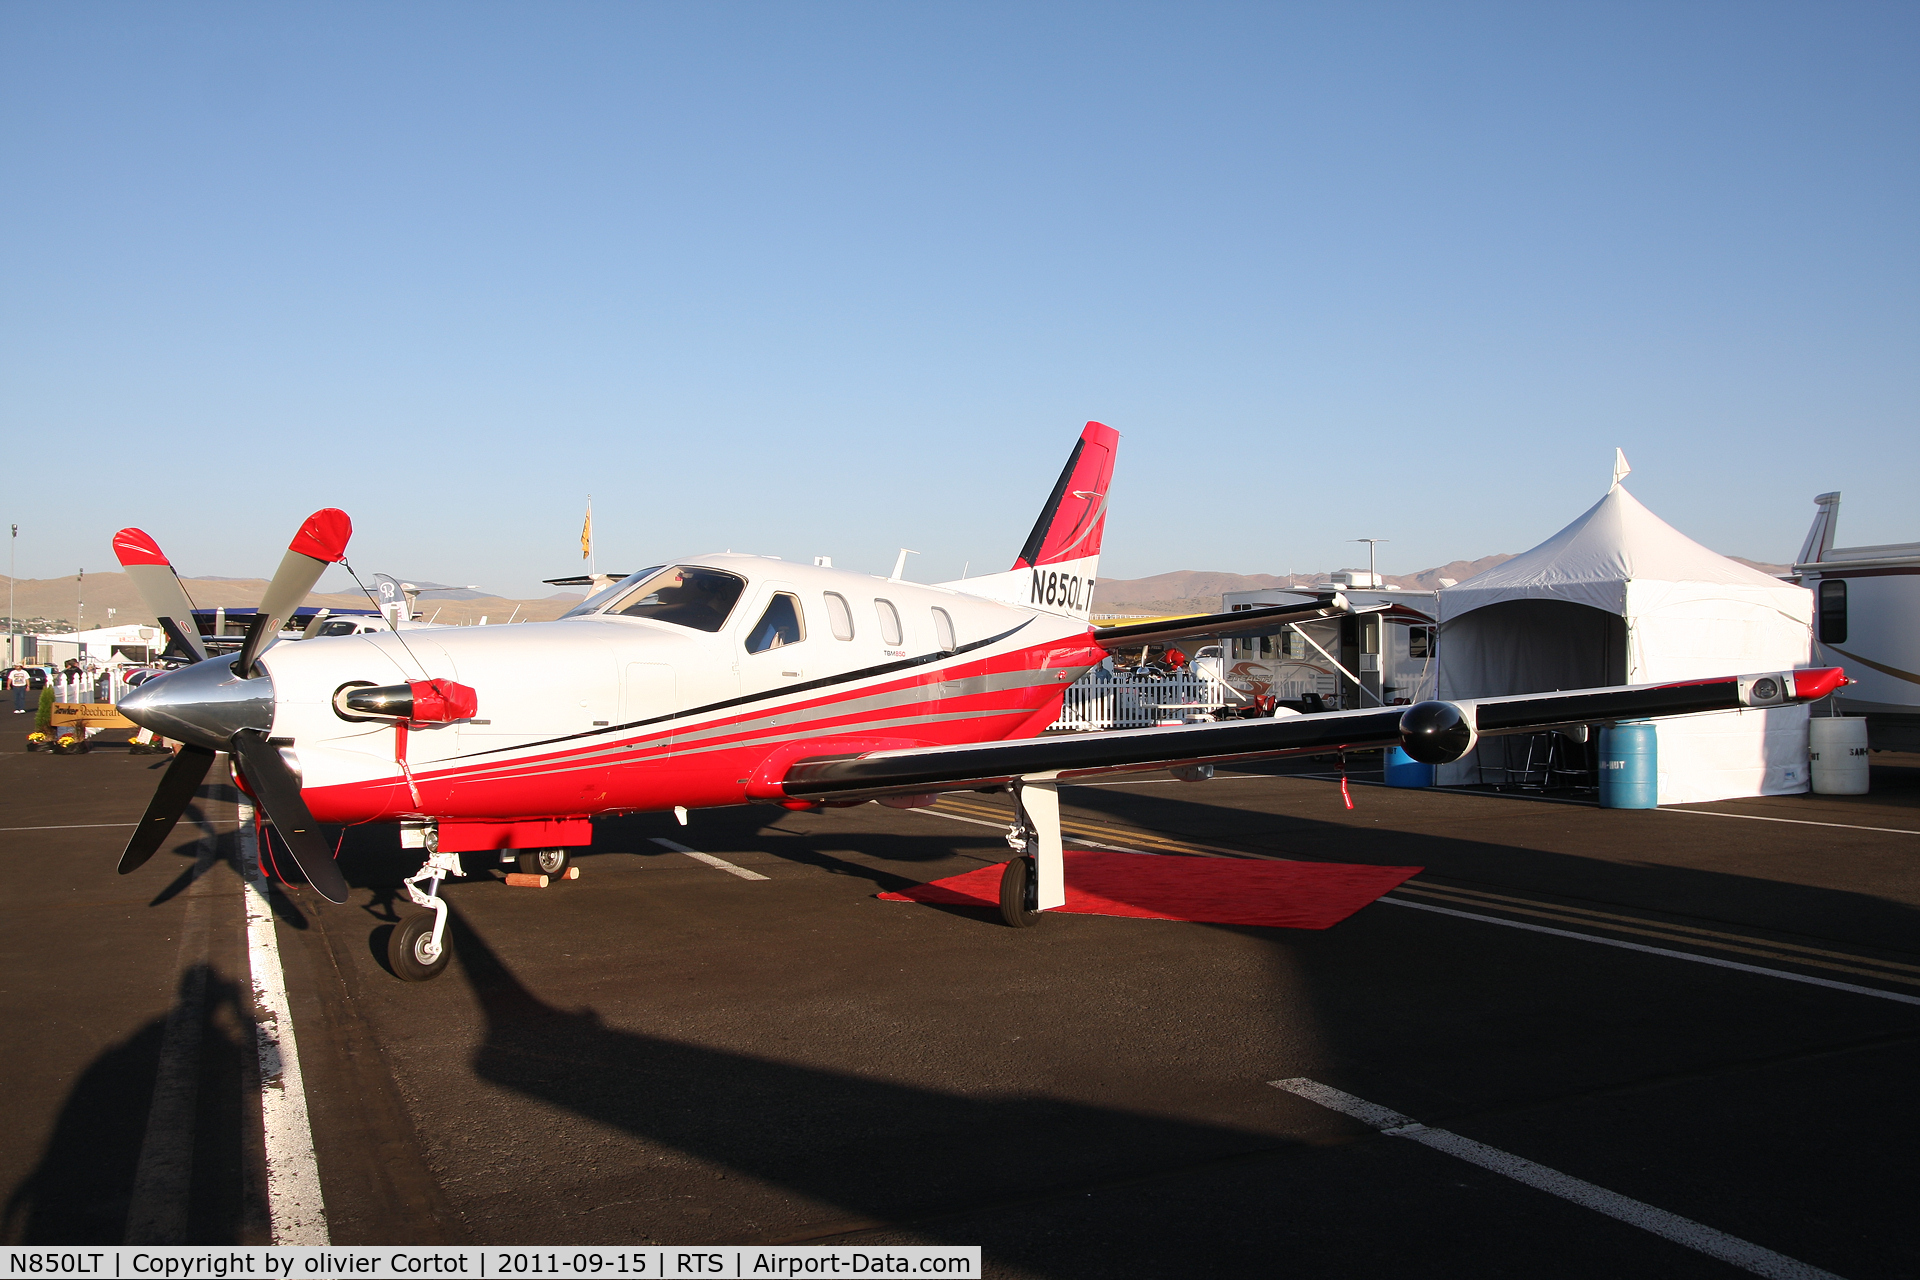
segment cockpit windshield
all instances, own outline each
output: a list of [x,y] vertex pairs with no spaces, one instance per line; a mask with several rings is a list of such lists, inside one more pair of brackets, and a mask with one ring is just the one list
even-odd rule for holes
[[[676,566],[654,571],[650,576],[637,574],[605,594],[614,597],[598,611],[608,616],[625,616],[667,622],[707,632],[719,632],[746,587],[746,580],[734,574],[700,566]],[[572,612],[584,612],[588,601]]]
[[592,593],[583,601],[560,616],[565,618],[597,613],[605,603],[623,594],[633,585],[647,580],[659,573],[664,566],[653,566],[627,576],[596,592]]

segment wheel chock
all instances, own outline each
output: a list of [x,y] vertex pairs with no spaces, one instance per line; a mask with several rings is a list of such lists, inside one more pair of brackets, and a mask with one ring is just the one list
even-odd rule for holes
[[509,886],[522,887],[544,888],[548,886],[549,878],[546,874],[528,874],[515,872],[505,875],[505,881]]
[[580,878],[580,869],[576,866],[569,866],[564,873],[561,878],[567,880],[576,880]]

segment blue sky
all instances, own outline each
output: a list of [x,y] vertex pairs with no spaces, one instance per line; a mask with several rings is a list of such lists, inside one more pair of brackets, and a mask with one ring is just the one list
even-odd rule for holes
[[1628,451],[1634,493],[1682,531],[1727,554],[1785,560],[1799,547],[1817,491],[1841,489],[1843,544],[1920,539],[1910,491],[1920,456],[1920,218],[1920,9],[1908,4],[877,5],[575,4],[11,5],[0,10],[0,518],[19,522],[22,578],[111,569],[110,532],[140,524],[191,574],[266,574],[303,514],[325,504],[352,512],[355,566],[522,595],[577,569],[580,508],[592,492],[603,569],[728,547],[885,572],[903,544],[928,580],[1009,564],[1082,421],[1097,417],[1124,433],[1102,571],[1128,577],[1182,568],[1283,572],[1365,562],[1348,538],[1382,536],[1381,568],[1396,573],[1539,543],[1605,491],[1614,446]]

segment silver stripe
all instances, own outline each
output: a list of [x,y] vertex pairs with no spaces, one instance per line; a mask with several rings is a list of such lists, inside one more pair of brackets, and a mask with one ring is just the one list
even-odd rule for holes
[[[944,681],[923,682],[887,692],[829,702],[800,710],[794,702],[769,705],[760,714],[723,724],[707,722],[692,732],[663,734],[656,730],[645,747],[665,746],[674,755],[704,753],[702,748],[682,752],[682,744],[696,744],[726,735],[754,733],[754,723],[805,714],[816,727],[825,718],[888,710],[906,704],[919,704],[1061,683],[1059,673],[1064,670],[1077,677],[1075,668],[1047,668],[995,673]],[[573,753],[543,769],[524,771],[525,756],[501,759],[497,765],[456,775],[415,771],[417,781],[473,782],[535,776],[628,759],[639,744],[621,742],[596,744],[588,751]],[[872,721],[872,724],[903,724],[976,718],[982,715],[1010,714],[1019,708],[1003,711],[969,712]],[[792,734],[744,739],[704,750],[786,741],[799,737],[820,736],[819,728]],[[828,731],[847,736],[863,736],[871,731],[865,726],[829,726]],[[447,764],[458,769],[458,756]],[[488,747],[490,755],[503,749]]]

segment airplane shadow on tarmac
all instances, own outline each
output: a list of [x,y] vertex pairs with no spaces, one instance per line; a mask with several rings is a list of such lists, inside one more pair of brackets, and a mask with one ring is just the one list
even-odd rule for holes
[[[68,1094],[39,1163],[8,1197],[0,1223],[0,1237],[22,1244],[117,1245],[127,1242],[128,1222],[169,1015],[152,1019],[91,1062]],[[248,1031],[245,985],[209,966],[197,966],[180,975],[175,1003],[192,1002],[204,1014],[199,1049],[199,1075],[185,1206],[185,1238],[173,1243],[230,1243],[244,1238],[246,1219],[241,1135],[246,1131],[244,1080],[252,1070],[253,1048]]]
[[651,1037],[607,1026],[595,1011],[557,1009],[530,991],[456,910],[451,929],[458,961],[485,1016],[485,1033],[471,1060],[480,1078],[643,1138],[844,1209],[848,1220],[821,1226],[829,1234],[1069,1193],[1148,1172],[1220,1162],[1280,1148],[1271,1135],[1183,1122],[1034,1096],[968,1097]]

